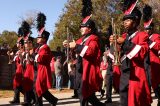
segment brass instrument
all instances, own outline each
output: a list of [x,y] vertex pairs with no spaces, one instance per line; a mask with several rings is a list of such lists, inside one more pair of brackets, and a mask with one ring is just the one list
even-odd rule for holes
[[32,62],[33,60],[31,57],[31,56],[33,53],[34,52],[32,47],[25,47],[25,53],[24,57],[28,64],[30,64],[31,60]]
[[25,47],[25,53],[24,57],[28,64],[29,62],[30,64],[29,59],[29,48],[27,47]]
[[19,51],[18,55],[20,59],[20,64],[23,64],[24,52],[20,50]]
[[121,66],[119,65],[121,65],[120,60],[120,54],[119,45],[117,43],[118,34],[119,36],[120,34],[119,30],[117,34],[117,30],[116,32],[115,28],[116,30],[115,25],[112,17],[112,27],[113,35],[115,39],[113,44],[114,52],[114,64],[113,65]]
[[12,64],[13,62],[13,54],[14,54],[12,50],[11,50],[7,51],[7,52],[9,60],[8,64]]
[[[69,61],[69,47],[68,45],[67,48],[67,64]],[[67,42],[69,46],[69,32],[69,31],[67,26]]]
[[67,46],[68,44],[67,49],[67,62],[68,64],[71,58],[71,50],[69,46],[69,43],[73,41],[73,37],[74,36],[70,35],[68,27],[67,28]]

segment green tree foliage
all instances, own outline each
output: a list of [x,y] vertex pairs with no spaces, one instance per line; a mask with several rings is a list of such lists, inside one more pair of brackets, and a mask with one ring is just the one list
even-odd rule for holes
[[11,48],[14,47],[17,41],[17,39],[18,37],[16,32],[12,31],[11,32],[6,30],[1,33],[3,34],[0,34],[0,45],[4,44],[2,43],[7,43]]
[[[53,34],[53,38],[49,43],[50,46],[52,50],[56,50],[54,49],[58,46],[61,46],[62,48],[62,43],[66,38],[67,40],[67,26],[69,30],[69,32],[68,30],[70,36],[72,36],[71,38],[76,40],[77,39],[81,36],[79,29],[80,24],[82,19],[81,14],[82,4],[82,0],[68,0],[68,2],[65,6],[63,13],[59,18],[59,20],[56,24],[55,26],[56,28],[55,32]],[[118,21],[121,19],[118,19],[116,15],[120,15],[119,13],[121,12],[117,11],[119,0],[92,0],[93,11],[92,14],[92,18],[95,22],[99,31],[101,31],[102,35],[105,35],[106,30],[109,25],[110,23],[111,25],[111,17],[115,18],[115,23],[119,23]],[[118,27],[118,24],[117,25]]]
[[[82,19],[81,14],[82,4],[82,0],[68,0],[68,2],[66,4],[62,14],[59,18],[59,21],[56,23],[55,28],[56,28],[54,32],[53,33],[53,38],[49,43],[50,46],[52,50],[56,50],[54,49],[58,46],[61,46],[62,48],[62,43],[66,38],[67,40],[67,26],[69,30],[69,32],[68,30],[70,36],[76,40],[77,39],[81,36],[79,29],[80,24]],[[101,37],[101,38],[105,39],[105,40],[101,42],[106,42],[107,37],[106,32],[108,27],[111,23],[111,19],[114,18],[115,28],[117,32],[122,33],[123,31],[123,26],[122,28],[123,23],[122,21],[123,13],[121,7],[122,1],[124,0],[92,0],[93,11],[92,14],[92,18],[95,22]],[[144,3],[151,5],[153,7],[154,5],[153,11],[154,9],[154,17],[157,17],[154,19],[156,23],[159,23],[160,16],[159,16],[160,14],[156,14],[155,11],[160,11],[158,6],[157,5],[160,1],[158,0],[153,0],[156,1],[156,5],[155,2],[150,2],[150,0],[141,0],[140,4],[139,2],[138,4],[141,9],[144,5]],[[143,28],[143,24],[140,25],[142,25],[141,27]],[[159,27],[158,25],[157,27]]]
[[57,46],[61,46],[62,48],[62,43],[66,38],[67,40],[67,27],[69,31],[68,30],[68,35],[73,36],[73,39],[76,39],[81,36],[79,31],[79,27],[81,20],[81,13],[80,15],[81,9],[81,2],[76,0],[69,0],[67,4],[66,3],[65,7],[63,11],[63,13],[59,18],[58,24],[57,22],[55,25],[56,29],[54,33],[53,34],[53,40],[50,41],[49,44],[51,48],[51,49],[55,50]]

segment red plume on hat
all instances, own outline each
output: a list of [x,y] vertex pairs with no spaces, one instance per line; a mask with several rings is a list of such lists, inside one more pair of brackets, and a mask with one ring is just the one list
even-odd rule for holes
[[136,5],[138,1],[139,0],[124,0],[123,6],[123,10],[124,14],[123,20],[130,19],[137,21],[136,22],[137,27],[140,23],[141,17],[142,16],[141,12],[138,8],[137,6],[136,8]]
[[86,24],[89,19],[91,18],[92,14],[88,16],[87,16],[83,19],[82,24]]
[[144,24],[144,28],[149,28],[151,24],[153,19],[152,16],[152,9],[149,5],[145,5],[145,7],[143,9],[143,18]]
[[124,4],[123,8],[124,14],[127,15],[131,14],[134,9],[135,8],[138,1],[139,0],[124,0],[124,2],[123,6]]

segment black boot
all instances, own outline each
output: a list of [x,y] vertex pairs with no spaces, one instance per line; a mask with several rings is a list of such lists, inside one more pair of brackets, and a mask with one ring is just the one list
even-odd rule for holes
[[24,94],[24,103],[20,104],[23,106],[31,106],[32,105],[31,102],[32,98],[31,95],[32,95],[30,91],[26,91]]
[[105,91],[106,90],[101,89],[100,93],[101,93],[100,99],[101,98],[103,98]]
[[76,89],[74,89],[74,96],[73,94],[72,98],[78,98],[78,94]]
[[14,99],[11,101],[8,102],[11,104],[15,104],[18,103],[16,104],[20,103],[20,97],[19,99],[20,95],[20,91],[16,88],[14,91]]
[[37,99],[35,105],[36,106],[43,106],[42,97],[38,97],[37,95]]
[[36,95],[34,91],[35,90],[31,90],[29,93],[31,100],[30,98],[30,102],[32,105],[36,103]]
[[49,91],[46,91],[43,95],[43,96],[48,102],[52,104],[52,106],[56,106],[57,102],[58,102],[58,98],[54,97]]
[[112,99],[110,98],[106,100],[105,103],[105,104],[110,103],[112,103]]

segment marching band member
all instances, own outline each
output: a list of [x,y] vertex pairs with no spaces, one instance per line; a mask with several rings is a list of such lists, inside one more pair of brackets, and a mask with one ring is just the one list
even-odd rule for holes
[[[115,92],[119,92],[119,88],[120,74],[120,67],[117,63],[115,66],[115,54],[114,56],[115,51],[115,47],[113,46],[116,46],[112,43],[110,43],[110,45],[109,49],[107,49],[104,53],[105,56],[107,56],[108,65],[107,69],[106,84],[107,85],[106,88],[106,99],[105,103],[108,104],[106,103],[111,103],[112,101],[112,96],[111,98],[112,94],[112,85],[114,88]],[[107,32],[107,36],[111,36],[113,34],[112,30],[112,26],[111,24],[108,28]],[[108,48],[107,46],[106,48]],[[118,49],[117,47],[116,49]]]
[[[21,25],[21,28],[19,30],[20,35],[22,35],[24,43],[24,52],[22,58],[23,56],[23,59],[21,63],[23,67],[22,67],[24,72],[23,73],[23,83],[22,83],[24,94],[24,103],[22,105],[26,106],[30,106],[31,104],[31,96],[29,96],[35,93],[31,92],[32,90],[33,92],[33,80],[34,74],[34,70],[33,66],[34,67],[31,61],[31,59],[29,55],[29,51],[30,53],[32,48],[33,49],[32,45],[30,45],[34,42],[33,41],[32,37],[29,37],[30,33],[31,33],[30,30],[31,28],[29,24],[25,21],[23,21]],[[31,42],[29,45],[28,42]],[[32,53],[33,55],[33,50]],[[32,60],[33,62],[33,57]],[[35,102],[35,97],[34,100]]]
[[23,86],[25,94],[25,99],[23,100],[25,100],[23,105],[25,106],[29,106],[33,104],[36,101],[33,89],[34,89],[34,70],[35,72],[34,59],[35,55],[33,46],[33,42],[34,38],[29,36],[30,37],[28,37],[24,40],[25,52],[25,56],[24,65],[25,63],[24,67],[25,66],[24,68],[25,72],[24,70],[24,75]]
[[149,35],[149,56],[148,60],[150,64],[151,70],[149,72],[151,80],[151,85],[154,91],[156,96],[158,99],[158,105],[156,106],[160,106],[160,77],[159,79],[160,73],[160,60],[159,56],[160,52],[160,35],[156,33],[154,33],[154,23],[151,21],[153,21],[152,14],[152,8],[150,6],[146,5],[145,6],[143,10],[143,15],[144,25],[145,33],[146,31]]
[[48,40],[50,33],[46,31],[45,32],[44,26],[46,18],[46,17],[43,13],[39,13],[37,19],[37,25],[38,31],[39,33],[37,38],[37,42],[39,45],[39,47],[37,51],[37,55],[35,57],[35,61],[36,61],[38,65],[37,66],[38,70],[36,82],[35,88],[36,86],[36,92],[38,96],[38,103],[35,105],[42,106],[43,106],[42,100],[42,96],[43,97],[50,103],[54,106],[57,104],[58,99],[51,94],[48,90],[49,89],[52,87],[52,77],[50,65],[50,62],[52,58],[52,56],[49,46],[46,44]]
[[84,36],[76,41],[76,42],[74,41],[69,44],[70,46],[70,48],[75,48],[75,50],[78,55],[78,63],[76,69],[77,67],[78,72],[82,74],[82,78],[80,84],[78,92],[79,94],[80,102],[81,106],[85,106],[85,104],[87,101],[91,103],[94,106],[103,106],[104,104],[99,101],[95,95],[96,90],[97,91],[100,91],[102,83],[102,77],[100,71],[100,47],[98,39],[98,36],[95,35],[95,24],[90,18],[87,22],[83,21],[81,25],[81,34]]
[[[144,67],[144,59],[149,48],[147,42],[148,38],[148,34],[147,33],[138,31],[138,27],[140,23],[141,17],[141,13],[136,6],[137,0],[133,0],[129,1],[125,1],[124,4],[124,9],[123,7],[124,12],[123,23],[125,28],[127,32],[121,37],[118,38],[117,41],[120,44],[122,44],[121,50],[122,54],[121,61],[122,62],[121,69],[120,88],[120,105],[123,106],[150,106],[152,101],[151,94],[148,84]],[[111,36],[110,39],[111,42],[113,42],[113,36]]]
[[97,98],[95,94],[96,91],[100,91],[101,89],[103,79],[100,70],[100,54],[101,56],[100,48],[99,39],[97,35],[96,34],[96,27],[94,21],[90,20],[91,16],[92,4],[90,0],[83,0],[83,4],[84,6],[82,12],[83,19],[81,24],[80,29],[82,36],[82,37],[75,42],[75,41],[69,43],[70,48],[75,49],[76,54],[78,54],[77,59],[76,70],[79,74],[81,76],[81,80],[79,80],[78,79],[77,84],[79,84],[78,89],[78,93],[80,100],[80,106],[86,106],[88,102],[92,104],[94,106],[104,106],[104,104],[100,102]]
[[20,103],[20,92],[23,93],[22,81],[23,79],[23,66],[22,62],[23,64],[23,60],[22,58],[24,54],[24,41],[22,36],[20,36],[17,41],[17,44],[18,50],[13,60],[15,62],[16,66],[16,72],[14,76],[13,82],[14,96],[13,100],[9,102],[12,104],[15,103]]

